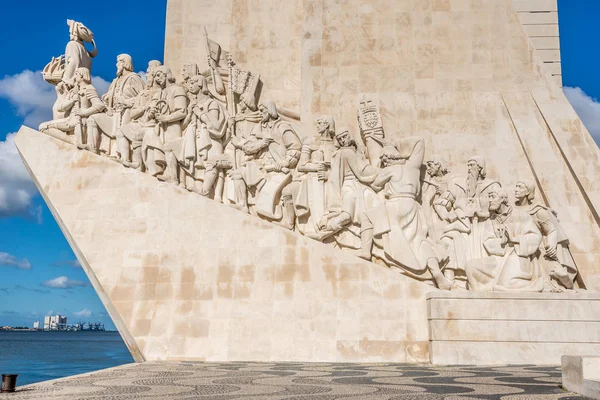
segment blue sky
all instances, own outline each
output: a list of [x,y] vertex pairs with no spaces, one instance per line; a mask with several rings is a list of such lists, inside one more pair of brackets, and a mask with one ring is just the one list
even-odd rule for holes
[[[163,55],[166,0],[132,0],[126,1],[104,0],[101,5],[70,7],[71,2],[56,2],[30,0],[22,2],[3,1],[0,49],[4,62],[0,64],[0,325],[30,325],[49,313],[60,313],[68,316],[71,323],[81,320],[102,321],[111,329],[113,325],[83,271],[77,264],[73,253],[49,211],[23,169],[10,135],[24,123],[35,127],[44,120],[49,119],[53,93],[52,87],[43,81],[38,71],[54,56],[62,54],[68,38],[67,18],[81,21],[93,30],[100,52],[93,65],[94,82],[102,92],[115,75],[115,59],[118,54],[126,52],[132,55],[136,70],[145,70],[148,61],[152,59],[162,60]],[[600,104],[593,99],[600,98],[600,80],[596,66],[600,64],[600,56],[593,45],[600,39],[600,1],[584,0],[559,0],[563,77],[567,95],[594,136],[600,139]]]

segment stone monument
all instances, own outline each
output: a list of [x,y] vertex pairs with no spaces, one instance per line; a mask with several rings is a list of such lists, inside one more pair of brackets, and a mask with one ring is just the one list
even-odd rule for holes
[[[24,127],[15,140],[23,159],[136,360],[230,360],[377,361],[463,363],[559,363],[560,355],[600,350],[600,316],[593,307],[599,299],[600,197],[593,184],[594,173],[600,173],[600,152],[559,88],[556,75],[536,48],[524,9],[540,7],[534,0],[447,1],[321,0],[265,1],[252,5],[240,0],[210,2],[168,0],[165,63],[149,62],[146,83],[135,73],[130,55],[117,57],[117,77],[101,100],[90,82],[91,57],[53,57],[43,76],[58,88],[57,113],[36,132]],[[81,23],[70,21],[72,43],[94,37]],[[73,78],[64,78],[74,62]]]

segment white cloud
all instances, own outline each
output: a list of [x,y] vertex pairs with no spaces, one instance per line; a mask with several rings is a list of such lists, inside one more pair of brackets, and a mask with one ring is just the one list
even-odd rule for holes
[[77,312],[73,312],[73,314],[74,316],[87,318],[91,317],[92,313],[89,309],[86,308],[82,310]]
[[[0,141],[0,217],[19,215],[32,217],[40,222],[41,216],[41,208],[32,208],[32,199],[38,192],[25,168],[14,144],[15,133],[9,133],[4,141]],[[16,114],[24,119],[23,124],[37,129],[40,123],[52,119],[52,107],[56,98],[55,87],[43,80],[41,72],[26,70],[18,74],[7,76],[0,80],[0,98],[4,98],[15,107]],[[93,77],[92,80],[100,96],[108,90],[109,82],[99,77]]]
[[592,136],[597,143],[600,143],[600,102],[596,99],[589,96],[580,87],[564,87],[563,91],[573,107]]
[[62,261],[57,261],[53,263],[53,266],[58,267],[63,267],[65,266],[75,268],[80,268],[81,266],[80,262],[77,260],[66,260]]
[[[56,99],[55,87],[43,80],[41,71],[34,72],[29,70],[25,70],[20,73],[0,79],[0,98],[4,98],[16,108],[17,115],[24,118],[24,124],[37,129],[40,123],[52,119],[52,107]],[[102,78],[94,76],[91,81],[96,88],[100,96],[106,93],[110,84]]]
[[5,266],[12,267],[24,270],[30,270],[32,267],[30,262],[26,258],[20,259],[8,253],[0,252],[0,264]]
[[52,106],[56,98],[55,88],[43,80],[42,75],[40,71],[35,72],[26,70],[18,74],[7,76],[0,80],[0,97],[7,99],[10,103],[16,107],[17,115],[24,118],[24,124],[36,128],[40,123],[51,119],[52,115]]
[[14,139],[15,133],[9,133],[4,141],[0,141],[0,217],[19,215],[33,217],[39,220],[40,210],[33,208],[32,201],[33,197],[38,193],[35,186],[23,164],[21,159],[14,144]]
[[87,286],[87,283],[83,281],[69,279],[67,276],[62,276],[43,282],[42,285],[49,288],[60,289],[69,289],[77,287],[82,287]]
[[139,74],[140,76],[143,80],[145,83],[146,81],[146,73],[145,71],[142,71],[138,72],[138,76]]
[[97,76],[93,76],[92,79],[92,84],[96,89],[97,92],[100,97],[105,94],[108,90],[110,86],[110,82],[107,81],[102,78]]

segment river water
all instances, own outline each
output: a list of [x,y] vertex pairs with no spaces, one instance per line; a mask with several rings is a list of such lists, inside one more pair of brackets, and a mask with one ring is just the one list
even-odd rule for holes
[[18,374],[17,386],[94,371],[133,362],[133,359],[118,332],[92,332],[88,331],[20,332],[0,331],[0,374]]

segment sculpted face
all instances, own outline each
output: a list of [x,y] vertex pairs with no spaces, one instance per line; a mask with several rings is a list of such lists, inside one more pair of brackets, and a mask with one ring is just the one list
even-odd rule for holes
[[259,108],[262,118],[262,122],[267,122],[270,120],[270,116],[268,111],[267,108],[262,105],[260,105]]
[[344,131],[335,136],[340,146],[345,147],[349,147],[351,144],[352,139],[349,132],[348,131]]
[[496,212],[500,210],[501,206],[503,203],[503,199],[498,193],[494,192],[490,192],[488,197],[489,199],[489,211],[491,211]]
[[124,61],[121,59],[117,59],[116,68],[117,66],[117,76],[122,76],[125,69],[124,66]]
[[441,164],[438,162],[431,161],[427,162],[427,173],[431,176],[438,176],[441,169]]
[[74,79],[76,83],[78,83],[82,82],[83,78],[80,72],[78,71],[76,71],[74,75]]
[[191,79],[188,84],[188,89],[190,93],[194,94],[198,94],[202,90],[202,86],[199,79]]
[[328,122],[322,119],[318,119],[316,124],[317,128],[317,132],[320,134],[322,134],[326,132],[328,130],[329,126]]
[[521,199],[525,198],[529,193],[527,188],[522,182],[518,182],[515,187],[515,197],[520,200]]
[[468,173],[469,175],[475,178],[479,178],[480,174],[481,168],[474,159],[467,162]]
[[166,86],[167,78],[167,76],[165,72],[161,71],[157,71],[154,76],[154,82],[158,85],[163,88]]

